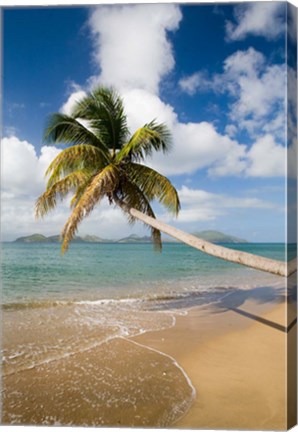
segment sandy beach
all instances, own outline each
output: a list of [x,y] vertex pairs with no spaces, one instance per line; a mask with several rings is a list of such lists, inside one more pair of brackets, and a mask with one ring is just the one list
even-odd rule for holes
[[[148,333],[137,338],[138,342],[159,350],[174,357],[186,372],[196,390],[196,397],[187,414],[173,425],[178,428],[245,429],[271,429],[278,430],[287,428],[286,397],[286,337],[285,328],[286,316],[284,303],[276,304],[260,302],[261,298],[257,300],[247,300],[239,307],[224,310],[192,309],[187,316],[178,317],[174,328],[157,333]],[[232,308],[234,299],[230,298],[226,305]],[[289,331],[295,333],[295,326]],[[290,423],[294,419],[288,418]]]
[[[208,305],[177,309],[175,313],[175,325],[168,325],[163,330],[151,331],[132,337],[116,337],[106,342],[85,347],[78,352],[22,369],[15,373],[3,377],[3,424],[139,426],[187,428],[236,429],[286,429],[292,420],[287,418],[286,408],[287,394],[286,367],[286,305],[279,291],[270,287],[260,287],[255,289],[235,291],[223,296],[219,302]],[[155,319],[165,319],[168,312],[155,312]],[[295,338],[296,326],[294,324],[288,333]],[[295,310],[293,306],[289,323],[295,319]],[[96,330],[92,331],[92,340],[96,342]],[[87,338],[88,334],[84,326],[83,331]]]

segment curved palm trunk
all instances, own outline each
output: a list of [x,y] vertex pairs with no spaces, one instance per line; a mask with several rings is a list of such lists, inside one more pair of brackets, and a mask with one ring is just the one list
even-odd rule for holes
[[203,252],[221,259],[250,267],[259,270],[286,277],[288,277],[297,270],[296,258],[288,262],[284,262],[270,259],[260,256],[241,251],[231,249],[205,241],[171,226],[154,218],[150,217],[135,209],[129,207],[117,197],[114,196],[115,203],[121,207],[124,211],[129,212],[132,216],[145,223],[169,235],[182,242],[202,251]]
[[274,274],[287,277],[296,271],[297,266],[296,263],[296,258],[287,263],[285,262],[274,260],[248,253],[231,249],[205,241],[182,231],[151,217],[146,215],[135,209],[131,208],[129,211],[131,215],[145,223],[187,244],[208,254],[224,260],[247,266],[259,270],[265,271]]

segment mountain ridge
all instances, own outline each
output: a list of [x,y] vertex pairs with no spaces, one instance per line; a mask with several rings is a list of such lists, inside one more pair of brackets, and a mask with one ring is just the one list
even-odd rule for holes
[[[61,239],[60,235],[55,235],[49,236],[47,237],[42,234],[37,233],[27,236],[20,237],[13,241],[13,242],[24,243],[60,243]],[[78,243],[98,243],[111,242],[111,240],[105,240],[97,236],[93,235],[87,235],[85,236],[76,236],[73,240],[73,242]]]
[[[74,243],[107,243],[124,244],[131,243],[129,244],[142,243],[151,243],[152,241],[150,236],[139,236],[136,234],[132,234],[128,236],[118,239],[119,240],[104,239],[95,235],[76,236],[73,240]],[[247,240],[246,240],[214,230],[207,230],[193,233],[193,235],[204,240],[209,241],[213,243],[247,243]],[[44,236],[43,234],[35,233],[35,234],[20,237],[13,241],[19,243],[60,243],[61,241],[60,235]],[[168,243],[179,242],[174,240],[168,239],[163,239],[163,242]]]
[[194,236],[201,238],[204,240],[214,243],[247,243],[247,240],[231,235],[226,234],[219,231],[213,230],[204,230],[206,231],[202,231],[193,233]]

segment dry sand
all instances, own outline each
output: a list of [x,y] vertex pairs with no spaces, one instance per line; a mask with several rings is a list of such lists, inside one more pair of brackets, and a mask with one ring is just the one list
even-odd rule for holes
[[[172,426],[177,428],[240,429],[270,429],[279,430],[287,428],[286,401],[286,338],[285,327],[286,323],[285,304],[264,303],[257,300],[246,300],[241,306],[230,309],[192,309],[187,316],[179,316],[174,328],[155,333],[148,333],[136,338],[138,342],[159,350],[174,357],[187,374],[195,387],[197,394],[194,402],[186,415]],[[261,316],[261,322],[257,321]],[[295,326],[291,331],[295,332]]]

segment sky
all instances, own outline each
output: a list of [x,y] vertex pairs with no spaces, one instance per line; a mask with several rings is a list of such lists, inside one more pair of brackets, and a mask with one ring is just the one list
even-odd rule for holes
[[[285,230],[285,181],[286,159],[292,148],[286,149],[286,78],[287,74],[285,45],[287,6],[285,2],[258,3],[180,5],[176,4],[126,5],[67,7],[3,8],[3,81],[3,127],[1,152],[2,240],[12,240],[19,236],[40,233],[51,236],[61,231],[70,211],[67,202],[59,204],[56,210],[41,222],[34,219],[34,203],[45,188],[44,171],[63,146],[45,145],[42,138],[47,115],[58,111],[69,113],[71,105],[97,85],[113,86],[123,98],[131,132],[154,119],[167,124],[173,135],[173,149],[168,155],[156,154],[147,163],[168,177],[178,190],[182,208],[177,219],[155,204],[156,215],[162,220],[188,232],[194,232],[208,229],[217,230],[257,242],[284,242]],[[140,223],[131,228],[119,210],[104,201],[80,227],[79,234],[94,234],[104,238],[119,238],[132,233],[143,235],[148,233]],[[288,175],[295,176],[294,169],[289,164]],[[289,68],[289,74],[296,75],[295,69]]]

